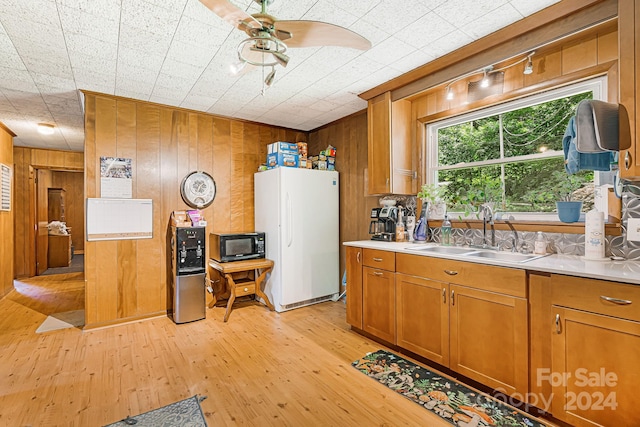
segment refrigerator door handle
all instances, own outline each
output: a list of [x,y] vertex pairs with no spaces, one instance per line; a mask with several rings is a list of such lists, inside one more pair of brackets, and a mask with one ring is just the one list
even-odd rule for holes
[[288,238],[287,243],[287,247],[291,247],[292,243],[293,235],[292,237],[293,232],[292,227],[292,208],[291,201],[289,193],[286,194],[287,217],[287,232]]

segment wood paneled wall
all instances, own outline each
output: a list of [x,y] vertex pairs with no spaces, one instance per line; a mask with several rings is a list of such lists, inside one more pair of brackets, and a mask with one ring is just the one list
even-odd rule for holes
[[13,154],[15,167],[14,172],[14,180],[15,186],[14,199],[16,211],[21,214],[15,216],[15,243],[14,247],[15,261],[15,277],[35,276],[36,272],[35,233],[34,225],[36,221],[36,200],[34,176],[34,171],[37,169],[77,171],[82,172],[84,168],[84,154],[80,152],[73,152],[17,147],[13,147]]
[[[336,163],[336,169],[340,175],[340,242],[369,239],[368,228],[370,220],[370,209],[379,205],[377,196],[366,196],[366,177],[368,157],[367,150],[367,110],[362,111],[344,118],[311,132],[309,136],[309,154],[316,154],[330,145],[337,148]],[[340,266],[341,276],[345,266],[345,248],[341,246]]]
[[84,174],[76,172],[56,171],[52,171],[52,187],[61,188],[66,189],[65,200],[65,209],[66,225],[72,229],[72,243],[75,253],[83,253],[84,249],[85,227],[84,220]]
[[[11,202],[12,206],[10,211],[0,211],[0,299],[13,289],[14,267],[14,252],[13,248],[14,240],[14,226],[13,226],[16,208],[15,203],[15,178],[12,177],[12,198]],[[13,140],[14,134],[0,122],[0,163],[9,166],[12,170],[14,177]]]
[[211,174],[216,182],[217,194],[212,205],[202,211],[208,223],[207,232],[215,231],[224,232],[250,230],[254,229],[253,176],[259,165],[265,161],[267,144],[274,141],[307,141],[307,133],[213,116],[161,105],[87,92],[85,96],[85,197],[100,197],[99,161],[101,156],[131,158],[133,162],[133,198],[153,198],[153,239],[85,242],[86,324],[90,327],[116,323],[165,313],[167,309],[168,272],[166,266],[170,213],[188,208],[180,196],[179,185],[186,174],[195,170],[202,170]]

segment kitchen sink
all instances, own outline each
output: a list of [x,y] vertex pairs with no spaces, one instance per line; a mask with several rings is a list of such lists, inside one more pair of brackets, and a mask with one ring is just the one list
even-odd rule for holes
[[525,254],[509,252],[483,251],[478,251],[474,252],[470,252],[464,256],[477,257],[496,260],[514,262],[526,262],[546,256],[546,255],[529,254]]
[[475,250],[467,248],[448,246],[423,246],[419,247],[408,247],[405,249],[415,250],[434,253],[454,255],[462,255],[469,254],[475,252]]

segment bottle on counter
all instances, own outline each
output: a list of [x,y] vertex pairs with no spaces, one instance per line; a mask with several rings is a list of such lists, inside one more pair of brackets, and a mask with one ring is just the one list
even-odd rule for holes
[[547,253],[547,242],[542,232],[537,232],[536,237],[534,243],[534,254],[538,254],[543,255]]
[[451,235],[452,227],[451,223],[448,218],[448,215],[445,214],[444,219],[441,225],[441,244],[447,246],[451,245]]
[[403,217],[403,211],[401,208],[399,213],[398,218],[395,229],[396,234],[395,239],[397,242],[401,242],[405,241],[405,229]]

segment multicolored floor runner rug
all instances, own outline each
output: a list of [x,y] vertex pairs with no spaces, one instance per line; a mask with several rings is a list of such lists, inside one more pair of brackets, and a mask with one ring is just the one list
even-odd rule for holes
[[526,427],[545,427],[540,422],[485,394],[473,390],[455,381],[384,350],[379,350],[351,363],[355,368],[381,383],[434,413],[455,426],[467,426]]

